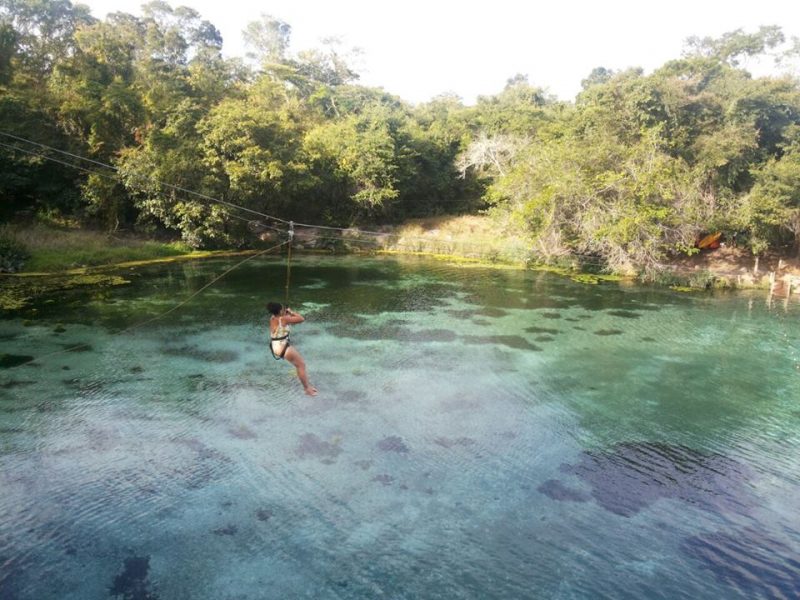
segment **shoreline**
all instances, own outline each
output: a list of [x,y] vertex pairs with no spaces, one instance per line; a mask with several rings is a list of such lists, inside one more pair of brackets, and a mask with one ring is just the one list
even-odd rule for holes
[[[473,267],[546,271],[589,285],[615,281],[639,285],[653,285],[684,292],[696,292],[710,290],[761,290],[789,295],[800,293],[800,260],[772,253],[758,258],[738,248],[724,247],[711,251],[701,251],[692,256],[676,256],[660,270],[645,277],[641,274],[612,274],[580,269],[578,258],[563,257],[560,264],[550,264],[532,259],[521,236],[509,235],[499,239],[495,234],[495,225],[488,217],[472,215],[411,220],[399,226],[383,231],[375,238],[354,228],[338,239],[323,238],[314,227],[297,233],[293,249],[300,255],[370,255],[424,257],[466,268]],[[103,263],[57,270],[0,273],[0,309],[8,312],[22,310],[44,294],[85,286],[111,286],[128,284],[123,271],[156,264],[252,255],[264,251],[258,249],[201,250],[126,260],[126,248],[130,248],[129,255],[135,255],[143,245],[153,240],[136,239],[133,245],[104,243],[116,256],[93,256],[89,258]],[[46,248],[47,252],[60,251],[65,265],[75,258],[70,253],[78,241],[92,238],[96,233],[76,229],[62,248]]]

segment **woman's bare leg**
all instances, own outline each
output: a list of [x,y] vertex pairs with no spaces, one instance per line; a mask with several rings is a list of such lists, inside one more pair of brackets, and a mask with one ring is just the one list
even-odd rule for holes
[[309,383],[304,360],[297,350],[290,346],[283,357],[295,367],[299,379],[304,388],[306,394],[312,396],[316,395],[318,390]]

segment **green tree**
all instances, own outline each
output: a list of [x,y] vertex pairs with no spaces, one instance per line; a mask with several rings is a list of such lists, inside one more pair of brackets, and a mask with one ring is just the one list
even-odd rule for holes
[[352,202],[353,217],[362,216],[373,218],[391,210],[390,203],[400,195],[397,187],[398,149],[394,135],[397,129],[385,106],[374,105],[367,107],[359,114],[355,114],[319,126],[308,132],[304,147],[318,169],[329,173],[327,179],[336,187],[346,191],[347,199]]
[[755,174],[756,182],[749,194],[742,200],[742,225],[750,230],[750,245],[754,252],[758,253],[775,244],[793,243],[796,255],[800,256],[800,134],[800,128],[794,127],[795,140],[786,145],[782,156],[769,159]]

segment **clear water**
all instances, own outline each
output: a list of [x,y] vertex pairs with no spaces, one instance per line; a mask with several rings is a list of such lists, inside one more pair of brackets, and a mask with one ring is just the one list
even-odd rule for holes
[[[129,271],[130,285],[91,293],[76,291],[45,300],[31,313],[0,320],[2,353],[45,357],[30,365],[0,369],[0,599],[30,599],[489,598],[791,598],[800,595],[800,311],[798,303],[767,305],[762,294],[691,295],[619,284],[583,285],[546,273],[457,268],[425,260],[303,258],[292,268],[292,305],[308,318],[292,332],[320,396],[306,397],[288,364],[272,360],[265,342],[265,301],[283,299],[284,265],[276,259],[251,261],[165,319],[125,332],[121,330],[170,308],[234,263],[213,261]],[[79,343],[88,344],[78,352],[48,354]]]

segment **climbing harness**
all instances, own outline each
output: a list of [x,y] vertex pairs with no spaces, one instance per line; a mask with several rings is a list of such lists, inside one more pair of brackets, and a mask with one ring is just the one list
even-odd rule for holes
[[[278,324],[275,333],[270,335],[270,350],[272,355],[275,360],[283,359],[290,345],[289,336],[289,326],[283,324],[281,317],[279,317]],[[279,349],[276,354],[276,344]]]

